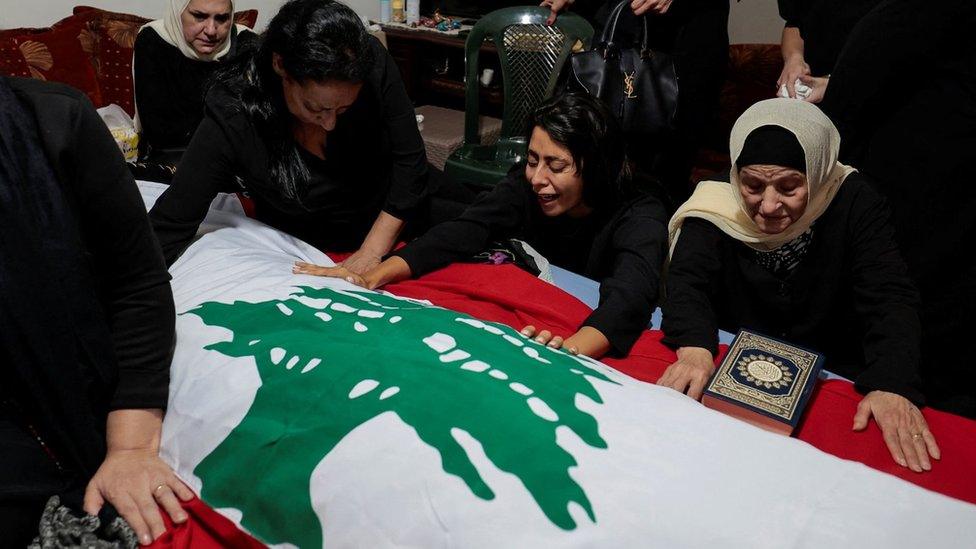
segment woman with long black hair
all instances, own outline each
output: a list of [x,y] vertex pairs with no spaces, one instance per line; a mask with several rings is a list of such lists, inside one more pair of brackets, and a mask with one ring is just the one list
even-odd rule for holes
[[468,258],[485,249],[491,242],[515,238],[526,241],[554,264],[600,281],[600,304],[573,334],[556,335],[527,326],[523,333],[551,346],[597,358],[609,352],[619,357],[627,354],[647,324],[656,305],[666,239],[666,210],[657,197],[630,192],[630,177],[626,170],[622,131],[601,102],[584,94],[570,93],[544,101],[529,118],[527,163],[516,166],[490,193],[480,198],[455,220],[436,225],[426,234],[397,251],[377,267],[360,276],[341,266],[332,268],[298,263],[294,272],[343,278],[370,289],[427,273]]
[[343,264],[353,272],[365,272],[390,250],[409,219],[417,212],[428,192],[428,166],[415,115],[395,64],[378,40],[368,34],[359,18],[349,7],[331,0],[293,0],[285,4],[269,24],[257,49],[241,56],[220,73],[205,102],[206,114],[191,142],[169,189],[160,198],[149,214],[168,263],[172,263],[195,234],[214,196],[220,192],[246,191],[255,202],[256,218],[327,251],[355,251]]

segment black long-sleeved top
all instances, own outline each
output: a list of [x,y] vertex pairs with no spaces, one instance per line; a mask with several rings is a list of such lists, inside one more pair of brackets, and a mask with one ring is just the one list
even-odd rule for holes
[[407,221],[427,194],[428,176],[425,149],[416,123],[415,114],[395,63],[377,39],[371,38],[376,64],[352,106],[338,118],[334,130],[329,132],[324,161],[298,146],[299,153],[310,174],[310,183],[300,203],[287,199],[269,176],[268,152],[254,123],[241,109],[238,97],[225,84],[214,87],[207,96],[205,116],[185,153],[173,181],[149,213],[167,261],[170,265],[190,242],[217,193],[246,190],[255,203],[257,219],[330,252],[357,250],[381,210]]
[[[134,84],[136,103],[142,128],[142,137],[152,149],[186,148],[204,115],[204,100],[207,82],[220,66],[220,62],[211,62],[189,59],[182,54],[179,49],[165,42],[153,28],[145,27],[139,32],[134,45]],[[256,35],[249,31],[238,33],[236,26],[232,25],[230,33],[231,49],[223,59],[232,58],[239,49],[245,47],[257,39]]]
[[973,183],[973,160],[976,149],[976,52],[969,34],[976,25],[976,4],[971,0],[933,0],[922,4],[908,0],[884,0],[861,20],[841,53],[821,106],[841,133],[841,159],[870,177],[890,203],[896,236],[922,300],[922,374],[927,400],[931,406],[976,418],[976,370],[969,361],[959,359],[959,345],[971,338],[976,309],[976,256],[971,252],[976,235],[976,187]]
[[[148,408],[165,408],[167,404],[170,365],[175,328],[174,305],[167,272],[159,246],[153,235],[145,213],[144,204],[115,142],[97,113],[82,93],[67,86],[29,79],[9,78],[8,82],[21,100],[33,111],[37,121],[42,147],[64,190],[79,226],[84,247],[90,256],[98,297],[108,322],[117,363],[117,384],[110,391],[109,409]],[[112,372],[112,364],[98,364],[97,369]]]
[[781,279],[756,263],[753,249],[729,236],[708,221],[696,218],[685,219],[669,265],[663,323],[664,343],[675,347],[696,346],[717,352],[717,329],[735,332],[743,327],[823,353],[827,369],[854,380],[859,391],[883,390],[897,393],[919,403],[924,399],[918,389],[919,335],[918,295],[895,242],[885,200],[857,173],[848,176],[825,213],[816,221],[807,254],[792,273]]
[[532,190],[518,166],[488,194],[477,201],[455,220],[439,224],[422,236],[394,253],[406,261],[415,277],[475,255],[493,241],[515,238],[528,242],[552,263],[601,282],[599,307],[582,323],[598,330],[610,341],[612,354],[626,355],[646,326],[657,303],[661,270],[666,242],[666,213],[663,205],[655,198],[647,196],[632,200],[611,211],[592,213],[584,218],[574,219],[565,215],[549,218],[544,215]]
[[810,67],[812,76],[824,76],[832,73],[839,55],[852,31],[859,21],[882,0],[778,0],[779,13],[786,22],[785,27],[797,27],[804,42],[804,58]]

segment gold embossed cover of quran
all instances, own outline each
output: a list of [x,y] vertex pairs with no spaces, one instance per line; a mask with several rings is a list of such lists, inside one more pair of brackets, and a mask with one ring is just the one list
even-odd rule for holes
[[808,401],[823,365],[824,359],[820,354],[742,329],[735,337],[725,357],[705,389],[702,400],[705,406],[738,418],[768,430],[789,436],[796,427]]

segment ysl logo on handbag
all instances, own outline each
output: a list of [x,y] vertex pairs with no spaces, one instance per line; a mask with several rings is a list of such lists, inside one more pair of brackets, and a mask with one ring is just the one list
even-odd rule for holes
[[625,98],[633,99],[638,97],[634,93],[634,80],[636,72],[637,71],[633,71],[629,74],[623,73],[624,83]]

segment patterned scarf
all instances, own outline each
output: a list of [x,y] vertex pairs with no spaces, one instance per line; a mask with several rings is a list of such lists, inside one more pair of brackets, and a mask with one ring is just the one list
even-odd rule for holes
[[807,254],[813,233],[812,225],[807,231],[791,241],[774,250],[764,251],[753,249],[753,257],[757,264],[763,267],[779,278],[787,278],[799,265]]

